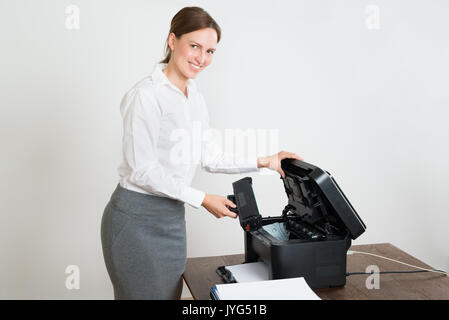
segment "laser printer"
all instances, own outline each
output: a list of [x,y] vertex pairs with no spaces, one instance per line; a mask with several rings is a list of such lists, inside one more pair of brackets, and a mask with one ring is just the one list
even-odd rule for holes
[[347,251],[351,245],[351,241],[359,237],[367,228],[331,174],[313,165],[300,160],[292,159],[282,159],[281,166],[286,178],[281,177],[288,201],[280,216],[270,217],[262,217],[258,209],[253,189],[252,179],[248,176],[233,183],[233,194],[227,197],[236,204],[236,208],[228,208],[238,214],[240,224],[244,231],[245,263],[261,261],[267,265],[269,279],[278,279],[298,277],[304,277],[310,288],[322,288],[340,286],[344,286],[346,282],[346,265]]

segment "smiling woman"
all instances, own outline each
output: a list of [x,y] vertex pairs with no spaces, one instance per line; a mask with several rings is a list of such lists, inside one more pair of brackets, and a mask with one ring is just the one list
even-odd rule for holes
[[169,61],[167,67],[163,71],[166,76],[173,81],[176,86],[187,96],[186,88],[182,85],[187,82],[188,79],[193,79],[212,62],[213,56],[216,49],[217,41],[217,31],[211,28],[202,29],[190,32],[180,37],[176,37],[175,33],[170,33],[167,40],[170,52],[171,59]]
[[[152,74],[140,81],[127,92],[120,105],[124,128],[123,145],[123,161],[119,168],[120,180],[103,213],[101,228],[101,236],[105,263],[112,282],[116,299],[180,299],[182,280],[186,259],[185,203],[197,209],[202,206],[217,218],[228,217],[237,218],[236,214],[228,209],[236,205],[224,196],[207,194],[190,186],[198,163],[181,163],[172,154],[178,143],[172,139],[172,133],[182,129],[193,136],[194,121],[207,131],[209,120],[206,104],[193,79],[210,64],[221,36],[220,27],[205,10],[197,7],[187,7],[178,12],[173,18],[166,45],[166,58],[156,65]],[[302,159],[297,155],[283,151],[272,156],[247,159],[237,154],[225,154],[212,139],[201,140],[200,160],[202,168],[212,173],[237,173],[254,172],[264,167],[283,173],[279,162],[287,157]]]
[[160,63],[169,63],[171,57],[172,51],[172,46],[168,43],[171,36],[177,37],[179,39],[182,35],[187,34],[191,32],[203,29],[208,28],[215,30],[216,34],[216,41],[215,45],[220,41],[221,35],[221,29],[214,19],[205,11],[201,8],[197,7],[186,7],[181,10],[174,16],[172,20],[168,38],[167,39],[166,46],[165,50],[166,54],[165,58]]
[[193,79],[212,62],[213,56],[216,50],[216,46],[220,40],[221,36],[221,29],[214,19],[205,11],[201,8],[197,7],[186,7],[181,10],[173,17],[165,48],[166,56],[161,62],[168,64],[164,72],[167,77],[185,94],[187,95],[185,85],[188,78]]

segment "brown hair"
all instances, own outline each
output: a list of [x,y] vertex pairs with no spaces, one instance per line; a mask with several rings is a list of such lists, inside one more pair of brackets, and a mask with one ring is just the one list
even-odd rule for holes
[[[212,28],[216,30],[217,36],[217,44],[220,40],[221,36],[221,29],[214,19],[203,9],[199,7],[184,7],[172,18],[171,23],[169,34],[173,32],[178,39],[184,34],[205,28]],[[172,52],[168,44],[168,36],[167,38],[165,48],[165,58],[159,63],[168,63],[171,57]]]

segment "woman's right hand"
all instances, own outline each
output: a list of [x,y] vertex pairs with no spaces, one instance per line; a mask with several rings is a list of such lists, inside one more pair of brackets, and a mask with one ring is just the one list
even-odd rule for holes
[[221,218],[227,216],[233,218],[237,218],[237,214],[229,210],[227,206],[234,208],[237,206],[234,203],[225,197],[217,195],[206,194],[202,203],[202,206],[211,213],[217,218]]

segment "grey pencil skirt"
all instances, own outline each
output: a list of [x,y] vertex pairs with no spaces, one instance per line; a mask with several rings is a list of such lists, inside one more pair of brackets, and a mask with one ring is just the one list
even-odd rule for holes
[[101,238],[104,258],[107,270],[113,285],[115,299],[180,299],[182,290],[182,275],[185,269],[186,257],[186,236],[184,203],[177,200],[140,193],[123,188],[118,184],[104,211],[101,224]]

